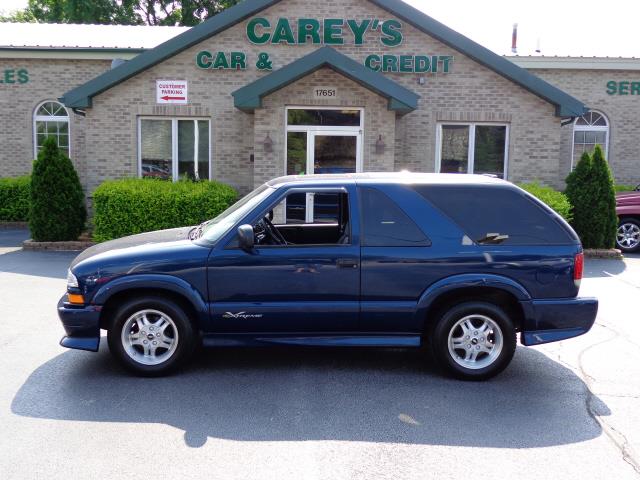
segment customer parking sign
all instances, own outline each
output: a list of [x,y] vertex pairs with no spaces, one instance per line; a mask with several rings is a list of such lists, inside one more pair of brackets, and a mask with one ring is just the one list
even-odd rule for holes
[[185,80],[156,80],[156,100],[157,104],[188,104],[188,82]]

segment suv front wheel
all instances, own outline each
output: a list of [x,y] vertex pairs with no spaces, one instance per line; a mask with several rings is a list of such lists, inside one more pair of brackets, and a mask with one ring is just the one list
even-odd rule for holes
[[441,313],[432,331],[429,340],[434,357],[439,366],[454,377],[465,380],[484,380],[495,376],[506,368],[514,355],[516,344],[516,332],[512,322],[504,311],[493,303],[471,301],[455,305]]
[[193,352],[195,339],[194,329],[183,309],[172,301],[157,297],[146,296],[131,300],[122,305],[115,314],[108,332],[108,342],[110,351],[126,369],[136,374],[144,376],[162,376],[182,365]]

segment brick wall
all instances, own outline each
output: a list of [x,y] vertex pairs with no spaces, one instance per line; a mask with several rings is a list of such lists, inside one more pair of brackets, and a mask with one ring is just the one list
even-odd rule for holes
[[[90,191],[106,178],[137,174],[137,149],[136,124],[138,115],[159,115],[210,116],[212,124],[212,155],[214,178],[231,183],[244,192],[263,180],[284,172],[284,105],[312,104],[311,88],[319,82],[335,84],[355,97],[342,99],[334,105],[365,106],[364,166],[369,169],[392,170],[434,171],[436,122],[448,120],[501,121],[509,124],[511,129],[509,180],[535,179],[555,185],[559,183],[560,131],[553,106],[403,22],[404,43],[397,47],[383,47],[375,34],[370,34],[363,46],[346,45],[335,48],[361,62],[371,53],[455,55],[451,73],[428,76],[425,85],[420,85],[416,74],[385,74],[421,95],[419,110],[398,118],[386,109],[386,100],[332,72],[319,72],[267,97],[263,109],[253,114],[243,113],[234,107],[231,92],[267,74],[255,68],[255,60],[260,52],[269,52],[275,70],[317,49],[315,45],[253,45],[246,38],[246,21],[241,23],[199,44],[95,97],[92,108],[87,110],[86,157],[92,162],[87,174]],[[302,16],[309,18],[339,17],[390,19],[390,14],[363,0],[316,2],[285,0],[259,14],[270,19],[286,17],[293,21]],[[204,49],[214,52],[244,51],[252,61],[244,71],[200,70],[195,65],[195,54]],[[189,81],[189,107],[155,107],[155,83],[156,79],[185,79]],[[373,153],[379,133],[388,146],[385,155],[377,156]],[[275,143],[273,154],[265,154],[263,144],[267,131]],[[255,164],[249,160],[254,154]]]
[[[387,109],[387,100],[330,70],[319,71],[265,98],[264,108],[251,115],[234,108],[232,92],[269,73],[257,69],[254,65],[259,53],[268,52],[276,70],[317,49],[318,45],[252,45],[247,38],[245,21],[96,96],[84,119],[72,115],[72,154],[89,195],[105,179],[138,175],[137,121],[140,116],[168,116],[205,117],[211,120],[213,178],[232,184],[244,193],[266,179],[284,173],[285,157],[285,105],[313,105],[312,89],[319,84],[337,85],[342,96],[336,102],[321,102],[325,105],[365,107],[363,162],[366,170],[391,170],[434,171],[437,123],[447,121],[501,122],[510,125],[509,180],[516,181],[536,179],[557,186],[561,183],[559,118],[555,117],[553,106],[504,78],[403,22],[403,43],[396,47],[386,47],[380,43],[378,34],[368,32],[363,46],[343,45],[334,48],[360,62],[372,53],[454,55],[450,73],[425,74],[426,82],[420,86],[418,74],[384,74],[420,95],[419,110],[400,117]],[[3,130],[8,141],[0,143],[0,176],[28,172],[32,139],[30,118],[34,107],[43,98],[58,96],[109,67],[105,62],[73,61],[4,61],[0,64],[18,68],[25,66],[31,71],[32,81],[28,86],[11,87],[11,108],[16,110],[15,123],[3,116]],[[284,0],[259,14],[272,20],[285,16],[294,22],[299,18],[393,18],[390,14],[365,0],[324,1]],[[204,49],[214,52],[244,51],[250,61],[244,71],[202,70],[195,65],[195,54]],[[157,79],[189,80],[189,106],[156,106],[155,91]],[[264,153],[263,142],[267,131],[275,143],[273,153]],[[375,144],[380,134],[387,147],[384,155],[375,154]],[[3,85],[0,89],[6,104],[7,88]]]
[[[622,95],[608,95],[606,85],[608,81],[640,81],[640,76],[637,71],[603,70],[534,69],[532,72],[579,99],[592,109],[598,110],[606,115],[610,124],[609,148],[608,157],[617,183],[640,184],[640,143],[638,139],[638,128],[640,124],[640,96]],[[562,127],[561,176],[565,176],[570,171],[573,134],[573,126]]]
[[[66,91],[84,83],[110,68],[110,62],[97,60],[25,59],[0,59],[0,71],[7,69],[26,69],[29,73],[29,82],[24,84],[0,84],[0,109],[3,113],[0,119],[0,176],[16,176],[30,173],[34,156],[33,127],[33,115],[38,105],[47,100],[55,100]],[[84,118],[69,112],[71,133],[71,156],[83,183],[87,182],[87,151],[85,147]]]

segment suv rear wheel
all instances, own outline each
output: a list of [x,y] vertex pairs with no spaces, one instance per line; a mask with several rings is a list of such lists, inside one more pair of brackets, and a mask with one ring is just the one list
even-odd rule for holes
[[432,331],[429,341],[436,362],[449,374],[462,380],[484,380],[495,376],[506,368],[514,355],[516,344],[516,333],[513,324],[505,312],[495,304],[475,301],[454,305],[440,315]]
[[616,234],[616,246],[622,251],[626,253],[630,253],[638,251],[640,248],[640,221],[634,218],[621,218]]
[[131,300],[122,305],[115,314],[108,332],[108,342],[110,351],[125,368],[136,374],[144,376],[162,376],[182,365],[193,352],[195,335],[193,327],[183,309],[174,302],[161,298],[149,296]]

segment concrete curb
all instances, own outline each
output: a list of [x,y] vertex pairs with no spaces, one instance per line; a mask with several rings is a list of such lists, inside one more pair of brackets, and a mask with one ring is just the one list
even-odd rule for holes
[[584,254],[586,258],[607,259],[614,259],[623,260],[624,258],[620,250],[616,249],[585,249]]
[[22,246],[24,250],[39,251],[82,251],[96,244],[95,242],[85,241],[76,241],[54,242],[35,242],[30,239],[23,242]]

